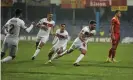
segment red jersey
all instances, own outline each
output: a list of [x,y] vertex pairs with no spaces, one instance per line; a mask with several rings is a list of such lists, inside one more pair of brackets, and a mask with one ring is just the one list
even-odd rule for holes
[[113,17],[111,21],[111,24],[114,25],[114,33],[118,33],[119,35],[120,31],[120,21],[115,17]]

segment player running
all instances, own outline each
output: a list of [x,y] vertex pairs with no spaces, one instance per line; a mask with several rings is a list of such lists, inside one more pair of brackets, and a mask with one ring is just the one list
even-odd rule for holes
[[32,55],[32,59],[33,61],[38,54],[39,54],[40,50],[48,40],[49,39],[49,35],[51,31],[51,28],[53,28],[55,24],[55,23],[52,19],[53,14],[49,13],[48,15],[47,13],[47,18],[44,18],[40,20],[37,24],[37,27],[41,28],[40,29],[37,35],[36,48],[36,50],[33,56]]
[[80,66],[79,62],[80,62],[87,52],[87,47],[88,39],[93,36],[96,35],[95,26],[96,26],[96,22],[92,20],[89,22],[89,26],[82,27],[84,28],[80,31],[79,35],[74,41],[70,48],[62,53],[63,54],[59,54],[58,56],[53,57],[53,59],[52,60],[56,58],[58,58],[66,54],[69,54],[75,50],[73,49],[77,49],[78,48],[80,50],[81,54],[80,55],[74,63],[73,65],[76,66]]
[[46,63],[51,63],[52,58],[54,58],[52,56],[55,52],[55,55],[53,56],[55,56],[62,53],[62,52],[66,50],[68,39],[68,33],[65,29],[66,25],[65,24],[61,24],[60,27],[61,28],[56,30],[56,34],[54,40],[53,41],[53,45],[55,42],[55,44],[50,51],[48,55],[49,61],[45,63],[48,64]]
[[6,30],[7,33],[3,43],[1,54],[1,58],[2,58],[5,56],[5,52],[6,52],[8,48],[9,50],[9,56],[8,56],[0,61],[2,62],[2,63],[10,61],[14,59],[16,55],[15,54],[17,50],[19,40],[19,36],[20,30],[21,28],[25,29],[28,33],[32,30],[34,23],[34,22],[31,24],[29,28],[26,27],[24,21],[21,19],[20,18],[22,15],[22,10],[20,9],[16,9],[15,12],[15,16],[7,21],[7,22],[4,26],[3,28],[5,32]]
[[121,16],[121,12],[118,10],[116,10],[115,15],[112,19],[111,22],[111,32],[112,46],[110,50],[109,49],[109,54],[107,60],[105,61],[110,62],[118,62],[113,58],[115,58],[116,50],[120,40],[120,20],[119,20]]

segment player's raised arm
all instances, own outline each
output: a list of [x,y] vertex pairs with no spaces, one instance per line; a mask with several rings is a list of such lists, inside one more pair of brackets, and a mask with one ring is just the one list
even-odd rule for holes
[[31,27],[26,27],[24,21],[22,21],[22,23],[21,27],[27,31],[25,32],[29,32],[28,33],[32,30],[35,23],[36,22],[32,22],[30,26]]

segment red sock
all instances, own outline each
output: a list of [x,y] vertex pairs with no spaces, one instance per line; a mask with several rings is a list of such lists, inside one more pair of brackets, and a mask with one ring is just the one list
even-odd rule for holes
[[109,51],[109,53],[108,57],[111,58],[112,56],[112,47]]
[[112,58],[114,58],[116,53],[116,50],[112,50]]

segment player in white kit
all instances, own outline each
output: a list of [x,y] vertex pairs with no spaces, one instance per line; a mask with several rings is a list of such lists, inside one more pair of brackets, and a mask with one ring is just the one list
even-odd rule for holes
[[6,52],[8,48],[9,50],[9,56],[8,56],[0,61],[3,62],[1,63],[7,62],[15,58],[15,53],[16,53],[19,41],[19,36],[20,30],[21,28],[25,29],[28,33],[32,30],[34,23],[31,24],[29,28],[26,27],[24,21],[21,19],[20,18],[22,15],[22,10],[20,9],[16,9],[15,12],[15,17],[12,18],[8,20],[6,24],[5,24],[3,29],[5,29],[3,30],[7,32],[7,33],[3,43],[1,54],[1,58],[2,58],[5,56],[5,52]]
[[36,50],[33,56],[32,55],[32,59],[33,61],[38,54],[39,54],[40,50],[48,40],[49,39],[49,35],[51,31],[52,28],[53,30],[55,23],[52,19],[53,14],[49,13],[48,15],[47,13],[47,18],[44,18],[40,20],[37,24],[37,27],[40,28],[40,29],[37,35],[36,48]]
[[79,35],[74,41],[70,48],[59,55],[53,58],[53,59],[58,58],[66,54],[69,54],[75,50],[73,49],[79,49],[81,53],[80,55],[74,63],[73,65],[76,66],[80,66],[80,64],[79,63],[87,52],[87,47],[88,39],[93,36],[96,35],[96,29],[95,31],[96,22],[92,20],[89,22],[89,26],[82,27],[84,28],[80,31]]
[[[46,64],[51,62],[53,57],[60,54],[64,51],[66,50],[68,40],[68,36],[69,36],[67,31],[65,29],[66,25],[65,24],[61,24],[60,27],[60,29],[57,29],[56,32],[55,39],[54,37],[53,43],[54,45],[50,51],[48,55],[49,60],[50,61],[46,62]],[[52,58],[52,56],[55,52],[55,54]]]

